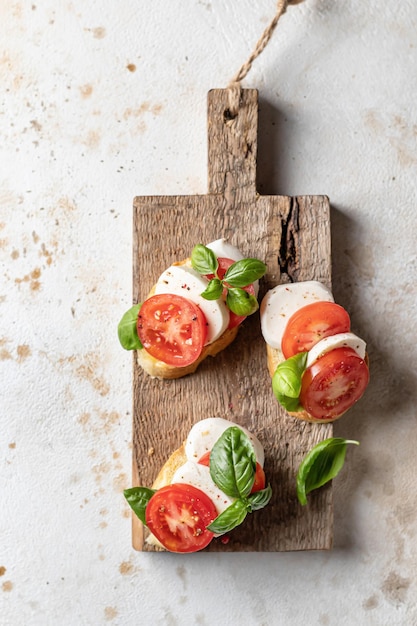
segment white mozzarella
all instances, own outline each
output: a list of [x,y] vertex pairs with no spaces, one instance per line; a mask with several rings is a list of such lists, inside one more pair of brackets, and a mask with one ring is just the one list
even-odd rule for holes
[[[226,239],[222,238],[208,244],[205,246],[209,248],[215,253],[216,257],[232,259],[233,261],[237,261],[241,260],[245,258],[239,249],[235,246],[229,243]],[[259,288],[259,282],[258,280],[253,283],[256,298],[258,296]]]
[[216,442],[226,429],[232,426],[238,426],[249,438],[254,448],[257,461],[263,468],[264,462],[264,450],[262,445],[254,434],[250,432],[245,428],[223,418],[217,417],[211,417],[200,421],[194,424],[189,433],[185,445],[185,451],[188,460],[196,462],[207,452],[211,450]]
[[201,490],[211,499],[215,506],[219,515],[221,513],[233,503],[234,499],[228,496],[216,486],[211,477],[209,467],[198,464],[192,461],[186,461],[186,463],[179,467],[174,474],[171,483],[183,483],[191,485]]
[[352,348],[363,360],[366,353],[366,343],[361,338],[350,332],[341,333],[324,338],[312,347],[308,354],[306,367],[310,367],[314,362],[326,353],[337,348],[345,347]]
[[213,251],[216,257],[227,258],[231,259],[235,261],[242,260],[244,257],[238,248],[228,242],[226,239],[222,238],[210,243],[205,246]]
[[207,287],[208,281],[198,273],[191,267],[187,265],[172,265],[161,274],[155,286],[154,294],[175,294],[183,296],[198,305],[205,315],[208,324],[208,328],[206,344],[212,343],[221,336],[228,326],[230,317],[228,309],[224,302],[221,300],[210,301],[203,298],[201,294]]
[[317,281],[307,281],[298,283],[282,284],[270,290],[263,299],[260,308],[261,330],[266,343],[275,348],[281,349],[282,338],[288,321],[295,312],[306,305],[319,301],[325,301],[334,302],[333,296],[330,290],[324,285]]

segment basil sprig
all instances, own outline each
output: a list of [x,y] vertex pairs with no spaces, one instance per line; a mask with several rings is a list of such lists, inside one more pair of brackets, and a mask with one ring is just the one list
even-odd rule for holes
[[272,380],[272,387],[274,395],[282,406],[288,411],[295,412],[303,409],[299,401],[299,397],[301,390],[302,377],[306,368],[307,356],[308,352],[301,352],[280,363],[275,370]]
[[222,280],[218,275],[218,261],[216,256],[211,249],[201,244],[197,244],[193,249],[191,255],[191,262],[193,269],[203,275],[209,275],[213,274],[214,277],[210,280],[207,287],[201,294],[206,300],[216,300],[221,297],[224,289],[226,290],[226,303],[230,310],[236,314],[242,316],[246,316],[255,312],[259,307],[256,297],[246,292],[243,288],[251,284],[262,277],[265,273],[267,268],[263,262],[253,258],[242,259],[232,264],[227,270]]
[[322,486],[337,476],[344,464],[348,444],[360,445],[358,441],[341,438],[328,438],[313,447],[300,464],[296,479],[298,501],[304,506],[307,502],[307,494],[316,489]]
[[141,308],[141,302],[131,307],[122,317],[118,325],[118,336],[121,346],[127,350],[143,349],[143,346],[137,334],[137,320],[140,308]]
[[156,491],[156,490],[145,487],[135,487],[128,489],[124,490],[124,495],[128,503],[134,512],[144,525],[146,525],[146,508],[149,501]]
[[228,532],[243,522],[247,514],[255,510],[262,508],[267,505],[271,498],[272,492],[270,485],[264,489],[254,493],[250,493],[254,483],[256,468],[256,456],[251,442],[247,435],[238,427],[232,426],[224,431],[220,438],[215,443],[210,454],[210,475],[215,484],[229,497],[237,499],[209,525],[208,529],[216,534]]

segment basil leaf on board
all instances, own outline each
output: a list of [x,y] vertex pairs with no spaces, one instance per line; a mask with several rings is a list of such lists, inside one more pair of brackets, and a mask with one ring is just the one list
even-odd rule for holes
[[250,506],[250,512],[264,508],[269,502],[272,496],[272,489],[270,485],[263,489],[249,495],[248,498],[248,502]]
[[227,428],[214,445],[210,454],[210,474],[212,479],[219,488],[230,497],[239,498],[246,497],[250,492],[254,483],[256,466],[256,456],[252,445],[247,435],[238,427],[234,426]]
[[359,441],[347,440],[343,438],[328,438],[313,447],[300,464],[296,479],[298,500],[304,506],[307,502],[307,494],[312,491],[322,486],[337,476],[344,464],[347,448],[347,444],[352,444],[359,445]]
[[216,534],[222,534],[230,531],[243,522],[248,512],[247,506],[244,500],[238,499],[234,502],[217,517],[213,521],[207,528],[212,532]]
[[289,411],[296,411],[302,408],[298,400],[301,390],[302,377],[305,370],[307,359],[307,352],[301,352],[280,363],[275,370],[272,380],[272,387],[274,395],[283,407]]
[[237,315],[242,316],[250,315],[258,310],[259,306],[257,299],[252,295],[240,288],[228,288],[226,299],[226,304],[231,311]]
[[118,325],[118,337],[120,343],[124,349],[129,350],[142,349],[143,347],[137,333],[137,320],[139,311],[141,307],[141,302],[131,307],[123,316]]
[[150,499],[154,494],[156,490],[144,487],[135,487],[128,489],[124,490],[124,495],[128,503],[134,512],[144,525],[146,525],[146,507]]
[[229,267],[224,276],[224,281],[228,283],[232,287],[244,287],[249,285],[259,279],[265,274],[267,267],[263,262],[253,258],[249,258],[240,260],[234,263]]
[[213,278],[208,284],[207,288],[200,295],[207,300],[216,300],[220,298],[222,294],[223,290],[223,286],[221,281],[217,278]]
[[191,253],[191,262],[193,269],[203,275],[210,274],[215,274],[217,270],[218,266],[217,258],[213,251],[209,248],[201,244],[197,244],[193,249]]

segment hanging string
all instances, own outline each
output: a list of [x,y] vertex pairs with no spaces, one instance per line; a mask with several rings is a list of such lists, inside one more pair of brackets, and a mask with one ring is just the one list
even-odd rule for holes
[[276,13],[271,21],[262,34],[253,51],[247,60],[241,67],[229,84],[229,110],[231,117],[236,116],[238,111],[241,89],[241,81],[246,77],[250,70],[254,61],[263,51],[269,42],[277,25],[279,20],[286,10],[288,5],[293,4],[298,4],[304,0],[278,0]]

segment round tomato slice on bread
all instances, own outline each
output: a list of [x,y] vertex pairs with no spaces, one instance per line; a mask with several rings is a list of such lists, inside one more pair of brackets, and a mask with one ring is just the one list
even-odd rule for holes
[[[254,493],[261,490],[265,488],[266,482],[266,478],[265,473],[261,465],[256,461],[256,468],[254,482],[250,493]],[[204,465],[208,467],[210,460],[210,451],[208,451],[199,459],[198,463]]]
[[363,394],[369,382],[369,370],[365,361],[351,348],[337,348],[326,353],[311,365],[303,374],[300,398],[300,402],[303,407],[310,415],[318,420],[331,420],[340,416],[359,400]]
[[[233,263],[236,263],[232,259],[220,257],[217,258],[218,263],[217,276],[222,281],[226,272]],[[228,328],[233,328],[238,325],[242,323],[246,318],[246,316],[240,316],[229,310],[230,316]],[[255,290],[253,284],[247,285],[243,289],[251,295],[255,295]],[[210,280],[214,278],[214,274],[210,274],[205,276]],[[226,290],[224,290],[224,298],[226,295]]]
[[350,331],[350,319],[349,315],[345,309],[336,303],[324,301],[318,301],[301,308],[290,317],[286,326],[282,339],[281,348],[286,360],[296,354],[310,350],[319,341],[324,338],[333,335]]
[[207,332],[207,321],[205,315],[195,303],[181,296],[170,294],[157,294],[144,301],[139,311],[137,323],[137,331],[144,348],[155,358],[169,365],[177,367],[183,367],[195,362],[200,355],[206,340]]
[[150,499],[146,507],[146,523],[149,529],[167,550],[182,553],[199,551],[205,548],[211,541],[214,534],[206,528],[218,515],[214,504],[206,494],[193,486],[182,483],[175,483],[159,489]]

